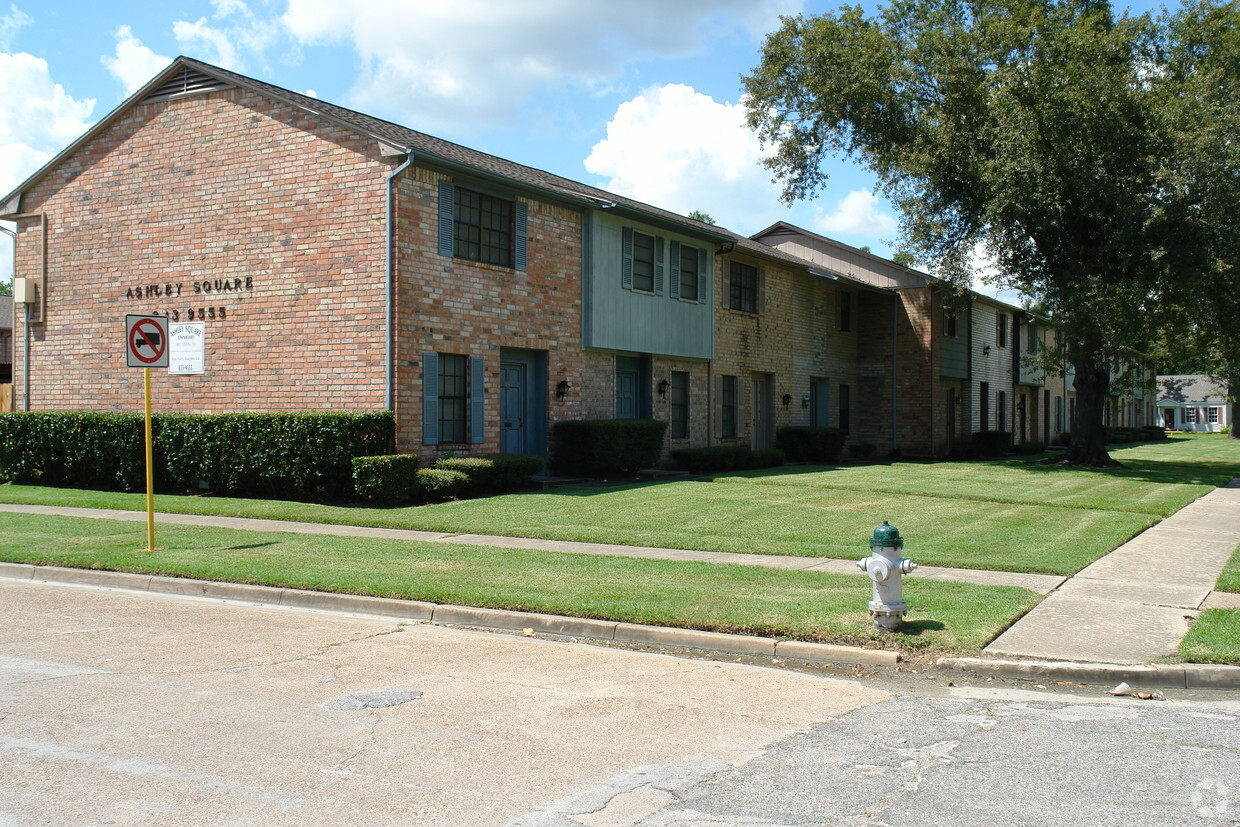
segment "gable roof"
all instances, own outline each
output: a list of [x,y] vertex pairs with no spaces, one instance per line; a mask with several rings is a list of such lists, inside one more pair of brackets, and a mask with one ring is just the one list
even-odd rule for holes
[[[499,181],[580,207],[614,211],[716,243],[728,243],[740,250],[823,276],[821,266],[750,239],[737,233],[538,169],[465,147],[394,123],[217,67],[182,55],[129,98],[0,201],[0,216],[18,213],[22,193],[118,119],[133,105],[232,86],[239,87],[297,108],[386,145],[393,154],[412,153],[417,164]],[[844,274],[828,274],[832,278],[844,278],[863,287],[871,287]]]
[[1157,379],[1158,395],[1158,404],[1167,407],[1181,405],[1186,406],[1205,404],[1223,405],[1227,397],[1225,386],[1215,382],[1207,375],[1159,375]]

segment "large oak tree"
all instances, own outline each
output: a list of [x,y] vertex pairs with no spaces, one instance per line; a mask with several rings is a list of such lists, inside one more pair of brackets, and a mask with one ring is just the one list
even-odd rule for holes
[[1115,15],[1108,3],[1091,0],[900,0],[870,16],[854,5],[823,16],[786,18],[764,45],[761,64],[744,80],[750,124],[775,151],[769,162],[789,201],[810,196],[826,182],[822,162],[830,155],[850,155],[874,171],[884,192],[900,210],[903,241],[944,278],[967,285],[973,253],[981,245],[1011,283],[1052,314],[1067,343],[1065,357],[1075,368],[1078,420],[1066,459],[1077,464],[1108,465],[1101,415],[1110,381],[1106,367],[1120,348],[1137,344],[1162,306],[1188,307],[1209,279],[1234,289],[1235,203],[1224,206],[1239,174],[1235,127],[1240,17],[1235,0],[1197,0],[1164,17]]

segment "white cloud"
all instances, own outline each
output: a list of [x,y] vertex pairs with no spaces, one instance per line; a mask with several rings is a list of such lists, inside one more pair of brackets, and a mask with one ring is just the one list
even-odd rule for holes
[[770,174],[760,166],[762,152],[755,134],[746,127],[744,109],[740,104],[720,103],[684,84],[671,84],[653,88],[620,105],[607,127],[607,138],[595,145],[584,164],[588,172],[610,179],[602,186],[607,189],[684,215],[693,210],[706,211],[722,225],[750,233],[770,223],[772,213],[778,206],[778,188],[770,182]]
[[19,29],[34,22],[33,18],[18,9],[15,4],[11,4],[9,13],[0,17],[0,51],[9,51],[13,38]]
[[100,58],[103,65],[122,85],[126,96],[134,93],[171,62],[171,58],[157,54],[133,35],[130,25],[121,25],[114,34],[117,41],[114,56]]
[[[0,197],[10,192],[60,150],[90,128],[89,118],[96,103],[93,99],[74,100],[60,84],[53,82],[47,62],[26,53],[10,54],[0,52],[0,100],[7,102],[0,109]],[[7,279],[12,271],[12,243],[0,238],[0,278]]]
[[613,82],[628,62],[655,56],[685,56],[702,52],[707,39],[727,30],[761,31],[775,26],[775,14],[799,10],[801,0],[715,0],[711,3],[628,0],[623,3],[583,2],[579,0],[458,0],[449,4],[438,0],[290,0],[282,21],[289,34],[301,44],[350,43],[361,60],[362,75],[353,93],[360,106],[400,113],[423,124],[468,123],[499,118],[516,110],[537,87],[574,87],[590,91]]
[[195,55],[206,61],[229,69],[238,70],[246,68],[243,53],[261,62],[266,49],[276,37],[278,26],[275,22],[257,18],[247,4],[241,0],[213,0],[214,12],[209,20],[204,16],[194,22],[176,21],[173,25],[173,34],[184,53]]
[[820,213],[813,223],[815,229],[828,236],[841,235],[857,235],[878,238],[894,234],[897,229],[897,222],[891,214],[882,211],[880,199],[870,191],[862,190],[853,190],[836,204],[835,209],[829,214]]

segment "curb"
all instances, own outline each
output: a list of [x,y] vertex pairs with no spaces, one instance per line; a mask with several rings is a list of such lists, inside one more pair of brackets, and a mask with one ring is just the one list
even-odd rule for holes
[[517,632],[528,630],[556,636],[691,649],[699,651],[850,665],[895,665],[901,661],[898,652],[780,639],[505,610],[445,605],[416,601],[121,572],[8,563],[0,562],[0,578],[106,587],[174,595],[243,601],[258,604],[350,612],[446,626],[463,626]]
[[1227,665],[1193,664],[1159,664],[1137,665],[1074,662],[995,660],[976,658],[940,658],[936,663],[941,667],[982,674],[1019,678],[1044,678],[1090,684],[1113,685],[1124,682],[1147,687],[1188,689],[1240,689],[1240,667]]

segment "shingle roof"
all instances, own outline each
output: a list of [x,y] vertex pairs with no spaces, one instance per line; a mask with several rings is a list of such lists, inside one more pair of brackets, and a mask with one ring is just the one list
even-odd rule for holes
[[1157,379],[1158,395],[1158,403],[1170,406],[1200,404],[1210,402],[1221,405],[1226,399],[1225,385],[1220,385],[1204,375],[1159,375]]

